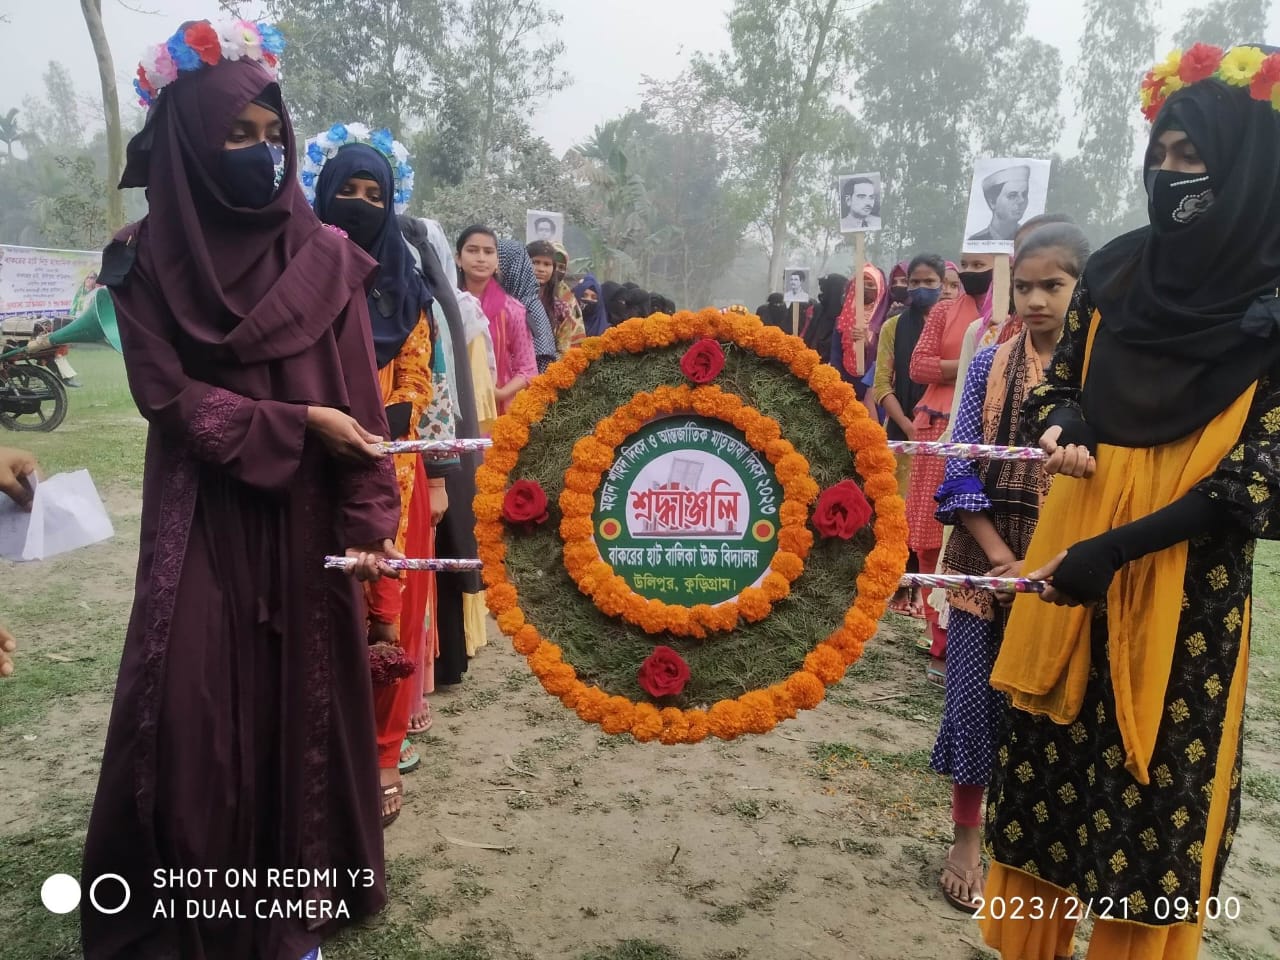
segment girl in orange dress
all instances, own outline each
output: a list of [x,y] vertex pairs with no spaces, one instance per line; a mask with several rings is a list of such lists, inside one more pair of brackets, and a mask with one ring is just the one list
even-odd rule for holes
[[[327,159],[315,183],[315,209],[321,220],[344,231],[350,239],[377,259],[380,268],[368,298],[378,376],[391,435],[398,439],[418,439],[418,427],[432,398],[432,360],[435,335],[431,319],[431,291],[415,264],[395,218],[395,205],[400,196],[390,158],[374,145],[350,141]],[[430,581],[425,573],[409,573],[399,580],[385,580],[366,589],[369,643],[400,647],[406,670],[424,661]],[[384,827],[397,819],[402,803],[403,789],[400,773],[417,764],[401,764],[415,685],[403,682],[378,682],[374,700]],[[433,513],[432,498],[443,498],[444,478],[428,479],[420,454],[396,455],[395,469],[402,509],[395,545],[410,557],[430,554]]]

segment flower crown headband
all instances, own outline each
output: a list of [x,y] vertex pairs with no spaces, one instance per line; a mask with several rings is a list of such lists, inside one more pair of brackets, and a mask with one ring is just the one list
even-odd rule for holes
[[134,82],[141,106],[149,110],[162,89],[175,81],[182,75],[215,65],[221,61],[251,60],[262,64],[273,78],[278,77],[279,57],[285,47],[284,37],[273,24],[234,19],[215,23],[203,20],[184,25],[168,40],[149,49],[140,61]]
[[1255,46],[1237,46],[1224,53],[1221,47],[1198,43],[1186,51],[1175,50],[1163,61],[1148,71],[1141,84],[1142,112],[1149,122],[1153,122],[1169,96],[1186,86],[1211,78],[1216,78],[1234,87],[1248,88],[1252,99],[1270,102],[1275,110],[1280,111],[1280,53],[1269,54]]
[[394,177],[394,205],[396,214],[404,214],[414,191],[414,171],[409,162],[409,153],[403,144],[396,140],[388,129],[371,131],[367,125],[356,123],[346,124],[336,123],[329,129],[308,140],[300,172],[303,189],[308,202],[314,206],[318,178],[327,160],[335,156],[342,147],[358,143],[367,145],[378,151],[389,161]]

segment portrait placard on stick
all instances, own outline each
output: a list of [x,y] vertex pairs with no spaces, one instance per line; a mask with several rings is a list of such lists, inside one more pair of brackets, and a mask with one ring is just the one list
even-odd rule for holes
[[838,179],[839,208],[841,232],[846,234],[879,231],[882,225],[881,214],[882,193],[880,172],[842,175]]
[[559,212],[536,210],[529,210],[525,213],[527,218],[526,233],[526,242],[532,242],[536,240],[544,240],[550,242],[563,242],[564,236],[564,214]]
[[1014,238],[1019,228],[1028,219],[1046,211],[1050,161],[1019,158],[979,158],[975,165],[964,235],[963,252],[1012,255]]
[[797,268],[784,269],[784,302],[788,304],[797,303],[805,303],[809,301],[808,285],[809,281],[809,268]]

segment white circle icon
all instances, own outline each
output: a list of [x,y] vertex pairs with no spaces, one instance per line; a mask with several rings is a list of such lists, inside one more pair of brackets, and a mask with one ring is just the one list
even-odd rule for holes
[[81,897],[81,889],[77,879],[67,874],[60,873],[49,876],[41,887],[41,898],[46,909],[55,914],[68,914],[78,907]]
[[[96,910],[105,915],[113,915],[122,912],[128,905],[131,895],[131,890],[124,878],[117,874],[109,873],[97,877],[92,883],[89,889],[89,901]],[[116,907],[108,909],[100,904],[97,899],[98,886],[105,880],[113,880],[118,882],[123,889],[123,898],[121,903]]]

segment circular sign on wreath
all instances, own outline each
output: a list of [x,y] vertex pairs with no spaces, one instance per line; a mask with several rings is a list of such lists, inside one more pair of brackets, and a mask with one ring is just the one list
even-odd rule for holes
[[691,607],[701,604],[718,605],[763,582],[777,548],[777,514],[783,495],[772,465],[750,446],[742,432],[730,425],[708,418],[685,414],[653,420],[623,441],[613,465],[597,490],[594,520],[598,553],[643,597]]

